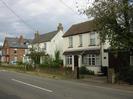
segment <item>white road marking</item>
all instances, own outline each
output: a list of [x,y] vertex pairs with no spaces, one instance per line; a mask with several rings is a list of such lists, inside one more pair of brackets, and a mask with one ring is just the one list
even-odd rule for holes
[[13,79],[10,80],[26,85],[29,86],[39,89],[40,89],[44,91],[50,92],[54,92],[51,90],[47,89],[34,85],[27,83],[24,82],[19,80]]

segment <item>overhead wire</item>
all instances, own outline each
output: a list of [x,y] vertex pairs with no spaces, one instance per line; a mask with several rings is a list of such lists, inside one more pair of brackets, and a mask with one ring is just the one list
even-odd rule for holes
[[14,14],[19,20],[20,21],[30,29],[30,30],[35,31],[35,30],[32,26],[25,22],[25,20],[21,17],[10,7],[9,6],[5,1],[1,0],[0,1],[4,4],[2,5],[6,5],[5,6],[9,11],[10,9],[10,12]]

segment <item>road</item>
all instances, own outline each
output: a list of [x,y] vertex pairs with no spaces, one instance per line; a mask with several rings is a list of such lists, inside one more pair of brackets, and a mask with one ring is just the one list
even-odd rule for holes
[[85,84],[74,81],[60,80],[45,78],[19,73],[14,72],[4,71],[1,70],[0,73],[0,99],[133,99],[133,92],[122,90],[97,86]]

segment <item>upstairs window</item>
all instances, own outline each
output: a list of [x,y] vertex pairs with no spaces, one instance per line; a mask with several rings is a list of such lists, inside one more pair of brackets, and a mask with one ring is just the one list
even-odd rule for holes
[[14,49],[14,54],[18,53],[17,52],[17,49]]
[[71,35],[69,38],[69,48],[72,48],[73,46],[73,37]]
[[44,50],[48,49],[47,48],[47,43],[45,41],[44,46]]
[[90,33],[90,46],[95,46],[96,44],[96,37],[95,33]]
[[130,65],[133,66],[133,56],[130,56]]
[[82,34],[80,34],[79,37],[79,47],[82,47],[83,42],[82,39]]

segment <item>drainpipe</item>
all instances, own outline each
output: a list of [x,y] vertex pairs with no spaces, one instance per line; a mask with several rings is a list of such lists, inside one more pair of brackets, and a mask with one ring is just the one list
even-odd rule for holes
[[100,38],[100,57],[101,55],[100,59],[101,67],[102,69],[102,43]]

